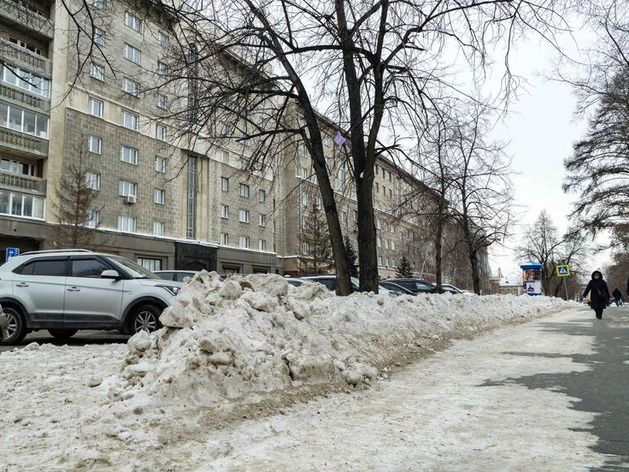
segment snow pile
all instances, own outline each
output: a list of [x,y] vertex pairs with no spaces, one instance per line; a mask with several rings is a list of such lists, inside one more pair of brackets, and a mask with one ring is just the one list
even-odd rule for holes
[[381,295],[358,293],[348,297],[337,297],[319,284],[307,284],[297,288],[288,285],[282,277],[275,275],[230,276],[224,283],[215,273],[201,272],[182,288],[174,305],[164,311],[160,319],[165,327],[151,335],[139,333],[128,341],[129,351],[117,379],[108,382],[110,400],[126,400],[135,397],[134,408],[139,404],[176,407],[207,406],[248,395],[322,385],[359,386],[373,381],[410,353],[436,345],[450,338],[470,335],[512,321],[520,321],[566,309],[572,305],[558,299],[505,296],[471,297],[445,295],[426,295],[391,298]]

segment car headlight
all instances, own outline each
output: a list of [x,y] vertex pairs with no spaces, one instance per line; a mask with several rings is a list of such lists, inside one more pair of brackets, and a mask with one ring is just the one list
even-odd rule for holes
[[178,296],[177,295],[180,289],[180,287],[176,286],[164,285],[160,285],[160,287],[164,289],[174,296]]

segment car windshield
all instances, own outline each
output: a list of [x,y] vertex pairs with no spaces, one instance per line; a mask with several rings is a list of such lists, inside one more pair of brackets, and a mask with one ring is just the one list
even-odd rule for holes
[[125,258],[118,256],[108,256],[109,259],[117,265],[120,266],[135,279],[160,279],[157,275],[145,268]]

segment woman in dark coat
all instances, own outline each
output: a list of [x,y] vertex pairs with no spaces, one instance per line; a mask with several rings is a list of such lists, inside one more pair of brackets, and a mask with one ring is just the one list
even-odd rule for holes
[[587,297],[588,293],[590,293],[591,307],[596,313],[596,318],[601,319],[603,311],[607,306],[610,297],[607,285],[602,276],[601,271],[594,271],[592,274],[592,279],[588,284],[583,294],[583,297]]

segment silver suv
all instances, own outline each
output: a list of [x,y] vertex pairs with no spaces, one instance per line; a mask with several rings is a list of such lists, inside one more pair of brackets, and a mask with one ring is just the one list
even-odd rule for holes
[[32,330],[46,329],[56,338],[68,338],[81,329],[116,329],[124,333],[131,334],[142,330],[153,331],[160,327],[159,318],[162,311],[173,302],[181,286],[178,282],[162,280],[146,269],[123,257],[83,250],[29,252],[13,258],[0,267],[0,304],[8,320],[3,344],[17,344]]

